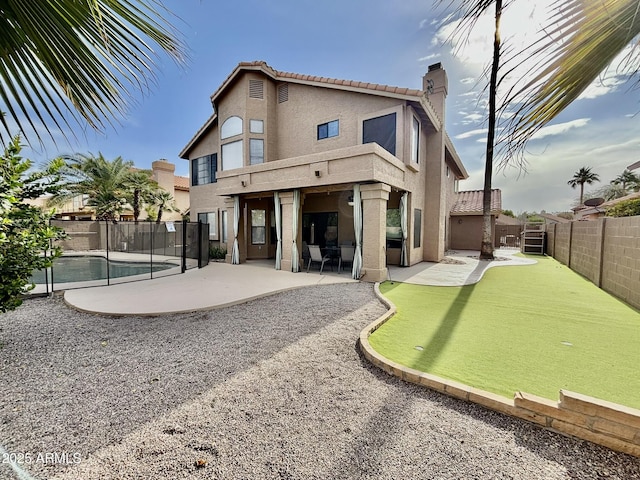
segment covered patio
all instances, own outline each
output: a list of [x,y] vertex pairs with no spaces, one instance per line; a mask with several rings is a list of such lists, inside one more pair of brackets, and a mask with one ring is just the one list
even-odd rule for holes
[[[332,152],[267,163],[221,173],[218,179],[220,192],[227,196],[226,207],[230,224],[227,240],[227,263],[236,264],[255,259],[273,259],[275,268],[299,273],[305,267],[306,247],[313,244],[325,249],[349,245],[354,247],[354,257],[350,263],[352,278],[374,282],[387,279],[387,261],[394,263],[409,262],[406,252],[408,219],[406,206],[411,195],[403,190],[404,164],[376,144],[367,144]],[[387,252],[387,209],[399,210],[395,217],[405,219],[396,229],[396,236],[391,255]]]

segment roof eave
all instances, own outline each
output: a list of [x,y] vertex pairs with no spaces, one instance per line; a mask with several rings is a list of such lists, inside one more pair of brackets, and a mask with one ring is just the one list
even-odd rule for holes
[[445,131],[445,146],[449,153],[454,163],[454,168],[457,169],[456,175],[462,180],[469,178],[469,175],[464,166],[450,138]]
[[188,160],[189,159],[188,155],[201,138],[213,125],[217,120],[217,115],[215,112],[196,133],[179,154],[180,158]]

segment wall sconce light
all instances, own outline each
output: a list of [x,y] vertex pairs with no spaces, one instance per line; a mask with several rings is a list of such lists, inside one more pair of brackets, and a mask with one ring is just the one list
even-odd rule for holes
[[315,176],[319,178],[320,176],[321,178],[321,171],[317,170],[315,170]]
[[246,187],[247,185],[246,181],[242,180],[244,181],[241,181],[241,183],[242,187]]
[[458,219],[458,224],[462,224],[463,222],[463,220],[462,219]]
[[347,202],[349,206],[353,206],[354,204],[353,195],[350,195],[348,198],[348,202]]

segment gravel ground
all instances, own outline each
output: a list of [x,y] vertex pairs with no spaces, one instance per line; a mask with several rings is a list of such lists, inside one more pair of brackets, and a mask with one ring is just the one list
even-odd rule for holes
[[[16,312],[0,315],[0,445],[15,455],[22,467],[37,479],[342,479],[388,479],[411,478],[438,479],[545,479],[590,478],[640,479],[640,459],[549,432],[530,424],[405,383],[374,368],[359,355],[355,342],[361,329],[385,311],[368,284],[346,284],[303,288],[212,312],[144,318],[108,318],[69,310],[60,299],[31,299]],[[2,456],[0,479],[18,478],[11,471]]]

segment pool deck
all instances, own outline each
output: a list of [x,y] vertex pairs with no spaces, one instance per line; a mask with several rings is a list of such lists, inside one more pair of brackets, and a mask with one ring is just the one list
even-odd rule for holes
[[65,291],[64,298],[69,305],[79,310],[108,315],[155,315],[208,310],[241,303],[282,291],[309,286],[357,282],[350,277],[349,272],[338,273],[330,271],[321,275],[316,271],[295,273],[274,269],[273,262],[251,261],[240,265],[214,262],[200,269],[190,269],[183,274],[166,276],[143,281]]
[[[148,280],[64,291],[64,298],[69,305],[79,310],[108,315],[157,315],[213,309],[240,303],[290,289],[320,285],[354,282],[348,271],[340,273],[329,270],[321,274],[317,271],[295,273],[274,269],[273,261],[251,261],[238,265],[214,262],[201,269],[192,269],[182,274],[172,275],[162,272],[165,276]],[[490,261],[481,261],[477,258],[478,252],[468,251],[448,252],[447,258],[455,263],[442,263],[423,262],[410,267],[389,267],[389,279],[394,281],[426,285],[457,286],[478,282],[488,267],[531,264],[536,261],[512,256],[518,250],[496,250],[496,256],[502,260]]]

